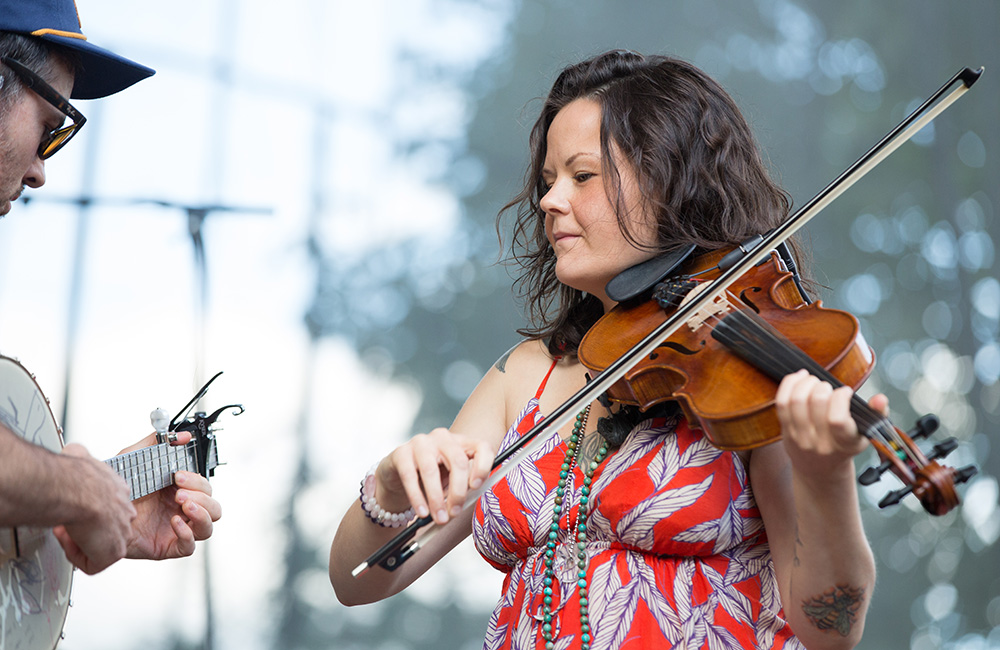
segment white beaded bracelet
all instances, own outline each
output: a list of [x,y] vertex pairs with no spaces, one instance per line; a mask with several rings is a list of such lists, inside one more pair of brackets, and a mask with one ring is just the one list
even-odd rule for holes
[[411,507],[401,513],[389,513],[377,503],[375,496],[376,487],[375,480],[375,468],[372,467],[361,482],[360,499],[362,509],[371,520],[382,527],[397,528],[408,524],[415,516],[415,510]]

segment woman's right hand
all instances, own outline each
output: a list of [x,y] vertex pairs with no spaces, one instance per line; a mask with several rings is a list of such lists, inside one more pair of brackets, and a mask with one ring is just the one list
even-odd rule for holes
[[376,500],[381,507],[390,512],[401,512],[412,506],[420,518],[431,514],[438,525],[461,513],[468,490],[480,487],[491,471],[495,450],[487,442],[441,428],[437,428],[427,434],[418,434],[392,452],[380,462],[376,470]]

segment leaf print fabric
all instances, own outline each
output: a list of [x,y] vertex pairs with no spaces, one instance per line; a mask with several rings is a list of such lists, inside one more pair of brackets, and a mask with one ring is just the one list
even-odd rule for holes
[[[784,619],[766,538],[743,464],[736,455],[712,447],[703,436],[681,419],[651,419],[636,426],[622,445],[595,471],[590,500],[587,551],[588,610],[593,650],[672,648],[689,650],[802,649]],[[476,509],[473,534],[478,551],[492,566],[505,573],[503,592],[489,622],[484,649],[539,650],[545,647],[541,632],[545,544],[551,522],[559,470],[566,453],[565,443],[554,437],[481,497]],[[580,648],[580,614],[577,588],[576,540],[568,535],[569,522],[577,520],[583,472],[576,466],[565,491],[571,508],[563,512],[555,558],[552,611],[556,649]],[[542,419],[537,405],[545,382],[528,404],[501,443],[503,450]]]

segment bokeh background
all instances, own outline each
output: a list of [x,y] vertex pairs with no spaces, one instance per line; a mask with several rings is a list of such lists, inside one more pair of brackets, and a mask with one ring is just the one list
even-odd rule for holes
[[329,542],[366,469],[411,434],[448,423],[483,372],[514,342],[521,319],[499,251],[493,220],[522,180],[528,128],[559,68],[613,46],[678,56],[701,66],[730,90],[750,120],[777,176],[799,205],[817,192],[959,68],[987,66],[975,89],[829,208],[806,230],[825,303],[857,314],[880,362],[864,393],[885,391],[901,427],[932,411],[961,443],[950,463],[977,463],[981,473],[962,489],[965,505],[942,518],[928,517],[912,499],[887,512],[874,506],[888,485],[863,491],[863,518],[878,561],[879,580],[862,649],[1000,649],[1000,570],[997,426],[1000,421],[1000,282],[996,281],[1000,116],[1000,5],[995,0],[844,2],[817,0],[649,0],[626,3],[556,0],[283,0],[180,0],[156,4],[114,0],[78,0],[84,30],[92,40],[155,67],[158,75],[107,101],[78,103],[90,121],[74,143],[47,164],[49,182],[0,223],[0,352],[17,356],[38,375],[71,439],[105,459],[150,430],[147,413],[157,406],[176,412],[206,377],[223,369],[204,406],[243,402],[246,414],[224,418],[215,493],[226,510],[213,538],[192,558],[166,563],[123,562],[95,577],[77,575],[65,650],[185,649],[478,648],[501,580],[466,543],[403,594],[378,604],[350,609],[338,605],[325,575]]

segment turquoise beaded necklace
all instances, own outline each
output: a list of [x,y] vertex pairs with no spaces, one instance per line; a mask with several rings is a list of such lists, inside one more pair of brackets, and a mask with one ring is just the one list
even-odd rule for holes
[[[555,580],[554,563],[566,486],[573,467],[579,456],[579,451],[591,406],[589,405],[578,414],[567,446],[566,456],[560,470],[559,480],[556,491],[553,519],[546,548],[544,564],[545,568],[544,578],[543,619],[542,633],[546,650],[554,649],[554,638],[552,632],[552,586]],[[608,454],[609,446],[606,438],[602,443],[595,458],[583,469],[584,477],[577,517],[578,523],[569,527],[570,534],[576,528],[577,569],[580,612],[581,650],[589,650],[591,639],[588,611],[588,591],[586,575],[587,561],[587,521],[590,489],[594,472]],[[567,513],[571,509],[567,503]]]

